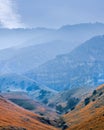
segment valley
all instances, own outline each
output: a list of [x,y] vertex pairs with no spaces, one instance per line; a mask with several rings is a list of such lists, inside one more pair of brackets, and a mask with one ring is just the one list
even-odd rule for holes
[[[10,42],[11,44],[16,43],[15,46],[0,49],[0,130],[103,130],[104,128],[104,60],[104,23],[81,23],[83,24],[67,25],[63,26],[57,29],[40,28],[22,29],[8,29],[0,28],[0,42],[6,44]],[[5,34],[8,37],[5,40]]]
[[[12,103],[13,100],[10,99],[13,99],[14,97],[17,99],[23,99],[27,101],[28,97],[25,93],[21,95],[19,92],[16,97],[12,95],[14,94],[12,93],[4,94],[5,98],[3,96],[0,96],[0,112],[1,110],[0,117],[0,130],[4,130],[2,129],[9,130],[45,130],[43,129],[48,130],[61,130],[59,129],[66,130],[75,130],[73,129],[80,130],[86,130],[90,129],[95,130],[103,130],[104,128],[104,85],[101,85],[95,90],[87,96],[73,109],[65,114],[64,114],[58,118],[58,115],[56,115],[57,118],[55,119],[55,114],[53,117],[54,111],[53,113],[47,109],[45,107],[46,111],[47,112],[44,111],[45,114],[48,113],[48,115],[40,115],[34,114],[34,113],[33,109],[32,111],[26,108],[24,109],[18,106],[22,106],[20,104],[16,105],[14,103],[18,104],[16,102]],[[39,106],[41,105],[38,103],[33,102],[39,111],[42,112],[43,106]],[[48,112],[48,111],[51,112],[50,115],[51,113],[50,117]],[[7,99],[12,100],[10,101]],[[48,118],[45,117],[47,116]]]

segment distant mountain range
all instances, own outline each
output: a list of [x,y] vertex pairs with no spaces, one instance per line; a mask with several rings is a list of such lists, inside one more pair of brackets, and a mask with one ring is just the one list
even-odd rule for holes
[[[11,44],[12,45],[16,47],[14,47],[1,50],[0,51],[0,73],[23,73],[41,65],[42,64],[54,58],[58,55],[68,53],[70,52],[85,41],[91,38],[96,35],[99,35],[104,34],[104,24],[100,23],[93,23],[95,24],[88,23],[84,23],[86,24],[68,25],[64,26],[59,29],[55,30],[55,29],[38,28],[34,29],[0,29],[0,42],[2,45],[7,45]],[[8,47],[10,46],[5,46]],[[5,37],[6,35],[6,39]]]
[[[79,87],[94,87],[104,82],[104,65],[103,61],[104,55],[104,35],[96,36],[94,35],[104,34],[104,24],[100,23],[93,23],[95,24],[88,23],[85,24],[71,25],[63,26],[62,28],[55,30],[42,28],[32,29],[0,29],[0,34],[1,40],[6,40],[10,39],[14,41],[12,38],[22,41],[21,40],[25,39],[25,42],[21,42],[20,46],[5,49],[0,51],[0,75],[1,91],[8,91],[17,90],[26,91],[27,87],[31,86],[30,89],[35,92],[35,93],[31,95],[38,95],[33,97],[37,99],[40,93],[41,96],[41,90],[45,89],[51,91],[52,93],[56,92],[51,90],[55,90],[59,91]],[[36,94],[36,91],[35,81],[41,84],[37,90],[39,89],[38,94]],[[38,45],[35,44],[36,40],[35,37],[43,42],[45,42]],[[50,39],[45,41],[41,38],[45,39],[46,37]],[[7,34],[7,38],[3,37]],[[89,40],[88,39],[93,36],[94,37]],[[87,41],[83,43],[84,40],[88,40]],[[43,86],[47,86],[46,88]],[[44,97],[43,100],[44,102]]]
[[[53,41],[61,40],[60,41],[68,42],[72,45],[73,43],[73,47],[74,47],[80,43],[81,43],[87,40],[96,35],[99,35],[104,34],[104,24],[102,23],[82,23],[80,24],[70,25],[66,25],[58,29],[52,29],[42,28],[20,29],[10,29],[0,28],[0,42],[4,48],[6,45],[6,48],[11,46],[15,46],[18,45],[20,47],[33,45],[45,43]],[[6,39],[5,37],[6,35]]]
[[63,54],[67,52],[68,53],[70,49],[71,48],[69,43],[67,42],[57,41],[53,41],[51,42],[38,45],[36,45],[20,48],[10,48],[0,51],[0,72],[3,73],[20,73],[18,74],[24,73],[29,70],[39,66],[40,65],[51,59],[53,59],[59,54]]
[[104,61],[103,63],[104,55],[104,36],[97,36],[87,41],[75,49],[70,53],[69,54],[61,55],[57,56],[55,59],[51,60],[35,69],[27,73],[27,76],[34,79],[39,82],[46,85],[50,88],[57,90],[63,90],[72,88],[81,87],[83,86],[88,87],[97,86],[103,83],[104,83]]

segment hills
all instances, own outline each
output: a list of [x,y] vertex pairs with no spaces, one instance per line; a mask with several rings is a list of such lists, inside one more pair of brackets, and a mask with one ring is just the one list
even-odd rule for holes
[[27,76],[34,79],[39,82],[46,85],[51,88],[59,91],[62,90],[69,89],[75,87],[83,87],[81,86],[90,87],[95,86],[95,87],[103,83],[104,81],[104,74],[103,76],[104,68],[104,61],[103,63],[104,55],[104,36],[96,36],[89,40],[84,43],[78,47],[76,48],[71,52],[67,54],[57,56],[55,59],[49,61],[42,65],[27,73]]
[[45,118],[46,119],[47,119],[53,122],[53,124],[57,124],[56,123],[59,118],[59,115],[57,114],[55,109],[50,108],[43,104],[38,101],[34,100],[33,99],[32,97],[25,92],[21,92],[15,91],[17,92],[9,92],[1,93],[0,95],[4,97],[5,99],[9,100],[14,103],[23,108],[39,115]]
[[78,87],[80,88],[76,88],[60,92],[56,94],[50,98],[48,100],[46,104],[51,107],[55,109],[56,109],[57,112],[61,114],[64,114],[74,109],[76,106],[77,105],[84,99],[87,97],[93,92],[94,88],[93,87],[89,88],[91,87]]
[[[56,57],[56,55],[58,55],[70,52],[85,41],[93,37],[93,36],[100,35],[104,34],[104,24],[100,23],[83,23],[85,24],[67,25],[62,27],[58,29],[34,28],[36,29],[0,29],[0,42],[3,43],[2,46],[1,47],[4,46],[8,49],[0,50],[0,72],[3,73],[12,73],[23,73],[41,65],[42,64]],[[5,37],[6,35],[6,39]]]
[[66,121],[68,126],[69,126],[68,130],[88,130],[89,129],[94,130],[103,130],[104,128],[104,85],[99,86],[96,90],[93,91],[93,92],[90,96],[84,99],[73,111],[68,113],[65,116],[64,114],[64,118]]
[[42,123],[43,122],[40,122],[41,117],[39,117],[39,116],[35,114],[25,110],[26,109],[21,108],[6,100],[2,97],[0,95],[0,112],[1,110],[0,115],[0,130],[4,130],[2,129],[9,130],[31,130],[35,129],[36,130],[53,130],[57,129],[53,127]]
[[0,75],[0,91],[1,93],[12,92],[25,92],[33,99],[40,100],[38,101],[43,101],[50,97],[56,93],[57,93],[57,92],[51,89],[50,89],[47,87],[38,83],[35,81],[24,76],[19,75],[14,73],[14,74],[12,73],[10,74],[6,74]]
[[[15,130],[15,129],[20,130],[35,130],[47,130],[56,129],[52,126],[54,126],[60,129],[70,129],[68,130],[81,129],[92,129],[96,130],[104,128],[104,88],[104,84],[95,90],[96,87],[104,82],[104,61],[103,63],[104,55],[104,36],[101,34],[104,34],[104,24],[98,23],[90,24],[92,23],[83,24],[71,25],[64,26],[59,29],[48,29],[44,28],[30,29],[0,29],[1,43],[7,44],[8,41],[9,45],[15,45],[15,47],[5,49],[0,51],[0,112],[0,129]],[[64,112],[65,115],[61,117]],[[6,34],[7,40],[5,37]],[[93,36],[96,37],[91,38]],[[92,39],[88,40],[90,38]]]
[[[63,117],[65,121],[63,125],[62,129],[73,130],[89,130],[87,129],[95,130],[99,130],[99,129],[103,130],[104,128],[104,89],[104,85],[102,85],[100,86],[89,95],[91,96],[85,97],[86,98],[72,110],[63,116]],[[5,129],[10,130],[31,130],[35,129],[36,130],[40,129],[41,130],[52,130],[50,129],[55,130],[59,128],[55,128],[49,124],[48,120],[46,120],[41,116],[37,115],[15,105],[1,96],[0,97],[0,128],[1,130],[5,128]],[[7,95],[7,97],[11,97],[11,95]],[[66,121],[66,125],[64,125],[65,123]]]
[[5,49],[0,51],[0,68],[1,66],[0,72],[3,73],[17,73],[19,74],[24,73],[30,70],[31,69],[32,69],[39,66],[40,65],[51,59],[55,58],[57,54],[63,54],[70,51],[71,48],[69,43],[67,42],[62,41],[58,40],[60,41],[52,41],[50,42],[37,45],[34,45],[26,47],[19,48],[19,47]]

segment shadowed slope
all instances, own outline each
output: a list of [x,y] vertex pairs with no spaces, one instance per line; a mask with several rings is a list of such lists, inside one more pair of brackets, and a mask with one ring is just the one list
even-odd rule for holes
[[0,97],[0,130],[2,130],[4,128],[8,130],[55,130],[55,128],[48,125],[44,124],[39,121],[42,118],[38,116],[37,115],[30,112],[21,108],[16,105],[15,105],[10,102],[6,100],[2,97]]

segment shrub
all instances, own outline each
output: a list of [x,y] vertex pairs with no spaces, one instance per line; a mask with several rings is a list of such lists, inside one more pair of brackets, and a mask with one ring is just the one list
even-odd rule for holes
[[92,101],[94,102],[95,100],[93,97]]
[[97,91],[95,89],[93,92],[93,95],[96,95]]
[[90,102],[90,98],[86,98],[84,101],[85,106],[89,104]]
[[66,111],[70,109],[71,110],[73,110],[77,104],[78,104],[79,100],[78,98],[69,98],[68,103],[67,101],[67,106],[65,108]]
[[61,105],[57,105],[59,106],[56,106],[56,110],[61,113],[63,113],[64,110],[62,106]]
[[100,92],[99,95],[100,96],[104,93],[102,92]]

